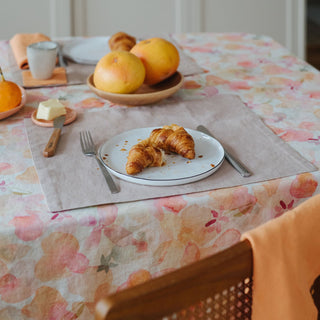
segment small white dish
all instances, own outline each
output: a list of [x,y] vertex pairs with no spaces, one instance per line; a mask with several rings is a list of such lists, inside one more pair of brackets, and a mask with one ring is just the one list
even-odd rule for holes
[[91,38],[79,39],[75,39],[69,42],[66,42],[62,47],[62,52],[63,56],[75,62],[80,64],[84,64],[95,65],[102,57],[110,52],[110,50],[108,42],[110,37],[89,37]]
[[98,154],[99,157],[112,174],[123,180],[134,183],[153,186],[171,186],[184,184],[194,182],[205,178],[217,171],[224,161],[224,150],[221,144],[215,139],[201,132],[190,129],[185,130],[192,135],[195,142],[195,149],[196,155],[195,159],[190,160],[176,154],[165,155],[165,165],[161,167],[151,167],[144,169],[141,173],[134,175],[127,175],[125,168],[128,154],[131,147],[140,141],[147,138],[155,127],[148,128],[140,128],[127,131],[115,136],[100,146]]

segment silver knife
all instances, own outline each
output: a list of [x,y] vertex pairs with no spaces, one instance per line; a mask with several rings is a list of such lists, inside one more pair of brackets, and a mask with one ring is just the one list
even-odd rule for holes
[[60,136],[61,132],[61,128],[62,128],[65,121],[66,117],[67,116],[63,115],[56,118],[55,118],[53,122],[54,130],[46,146],[44,152],[43,150],[43,155],[46,157],[50,157],[54,155]]
[[[245,168],[243,164],[241,164],[239,160],[235,159],[224,147],[225,157],[229,162],[243,177],[247,177],[251,176],[251,173]],[[210,131],[205,127],[203,125],[199,125],[197,128],[197,130],[202,132],[214,138],[214,137]]]

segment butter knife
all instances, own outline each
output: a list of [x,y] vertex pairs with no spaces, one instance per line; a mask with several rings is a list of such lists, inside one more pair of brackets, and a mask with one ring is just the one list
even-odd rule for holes
[[[241,164],[239,160],[238,160],[232,155],[223,147],[224,148],[225,156],[225,157],[230,164],[244,177],[248,177],[251,176],[251,173],[247,170],[243,164]],[[199,125],[197,128],[197,130],[202,132],[214,138],[214,137],[210,131],[204,126],[203,125]]]
[[57,145],[60,137],[61,131],[62,128],[66,118],[65,114],[54,119],[53,123],[54,129],[54,130],[43,152],[44,157],[50,157],[54,155],[56,150]]

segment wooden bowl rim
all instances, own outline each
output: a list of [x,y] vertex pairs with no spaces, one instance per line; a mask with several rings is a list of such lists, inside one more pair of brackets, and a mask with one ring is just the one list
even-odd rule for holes
[[[147,104],[155,100],[159,101],[168,97],[173,94],[180,89],[183,84],[184,80],[184,76],[177,70],[173,75],[159,84],[159,90],[157,90],[157,85],[153,86],[150,86],[150,88],[155,88],[156,91],[142,93],[120,94],[108,92],[98,89],[94,86],[93,79],[93,74],[89,75],[87,79],[87,84],[91,90],[101,97],[112,102],[117,100],[126,101],[126,103],[130,104],[130,102],[134,104],[137,101],[146,100],[143,104]],[[168,88],[161,89],[160,85],[162,85],[170,81],[173,77],[177,77],[177,79],[172,86],[166,87]]]

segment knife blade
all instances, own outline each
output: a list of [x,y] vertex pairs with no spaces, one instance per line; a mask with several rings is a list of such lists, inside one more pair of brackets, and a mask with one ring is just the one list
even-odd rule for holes
[[[245,166],[225,149],[225,147],[224,147],[225,157],[230,164],[244,177],[248,177],[252,175],[251,174]],[[214,138],[214,137],[210,131],[204,126],[203,125],[199,125],[197,128],[197,130],[202,132]]]
[[50,157],[54,155],[56,150],[57,145],[60,137],[61,131],[62,128],[65,121],[66,117],[67,116],[63,115],[56,118],[55,118],[53,122],[54,130],[43,152],[43,155],[46,157]]

